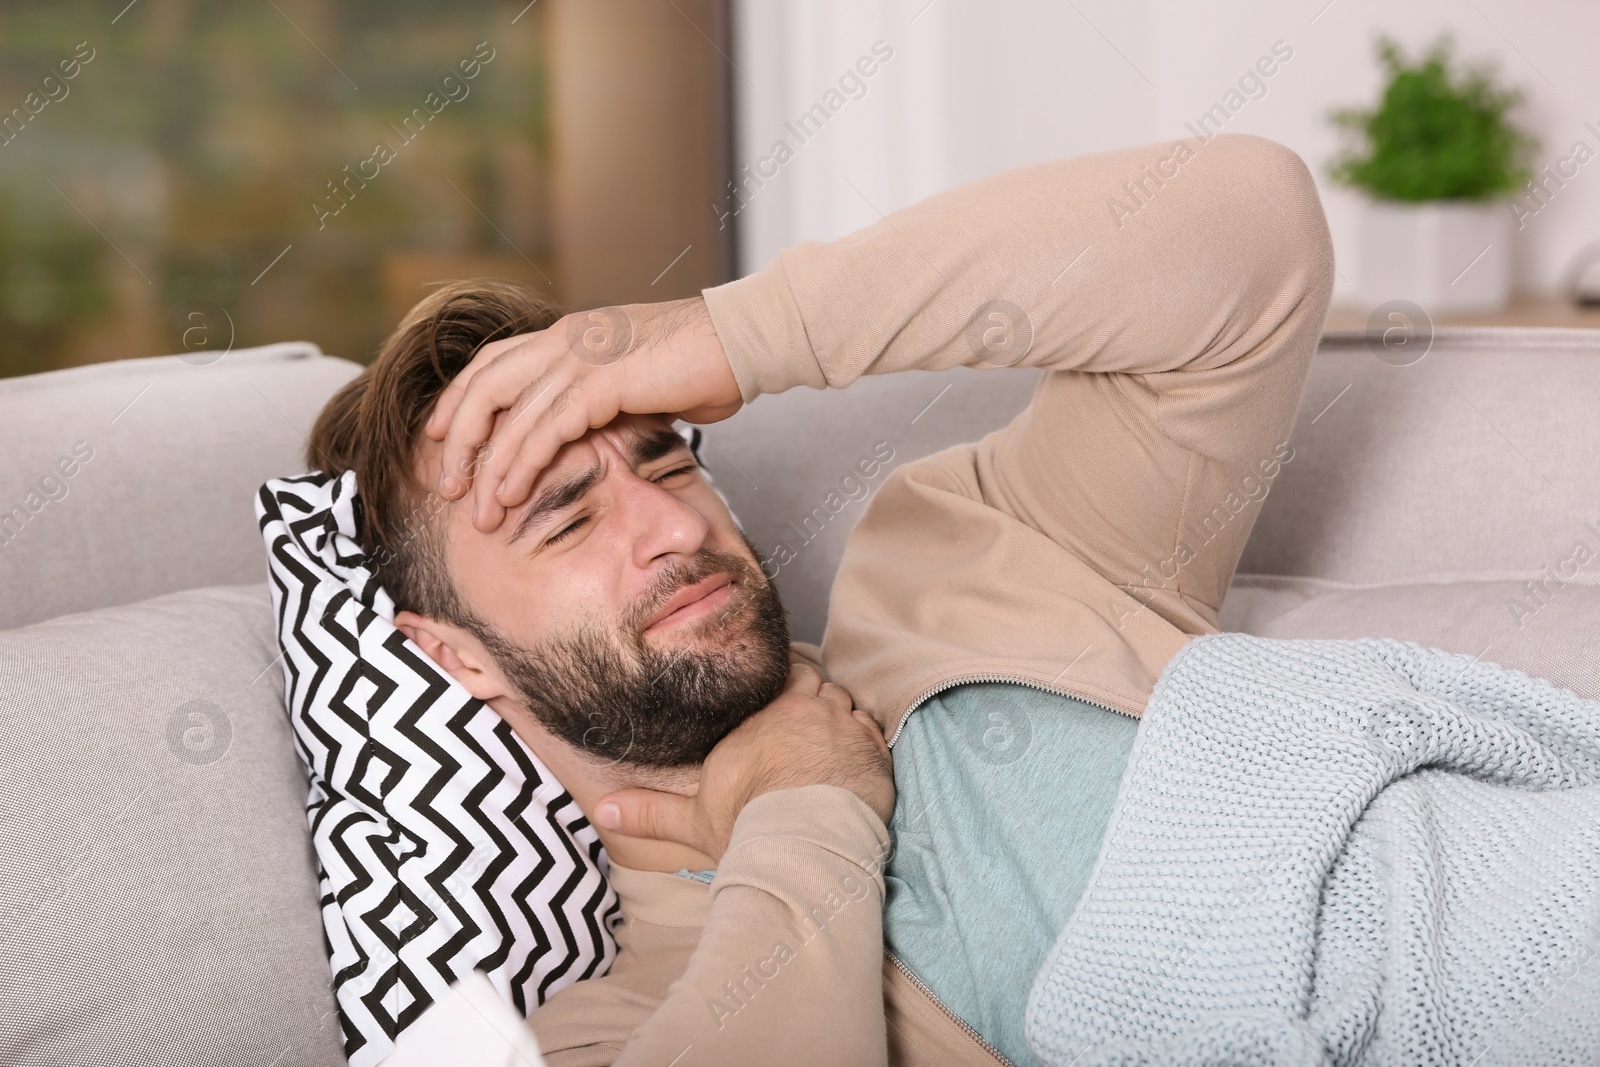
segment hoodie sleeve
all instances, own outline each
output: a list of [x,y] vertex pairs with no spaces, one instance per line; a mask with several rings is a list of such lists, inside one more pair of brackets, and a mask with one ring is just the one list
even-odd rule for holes
[[1149,566],[1172,558],[1183,528],[1226,506],[1232,520],[1201,561],[1188,562],[1156,597],[1189,633],[1199,621],[1212,624],[1255,516],[1233,507],[1244,486],[1246,510],[1260,502],[1248,479],[1276,471],[1332,293],[1333,259],[1326,223],[1311,174],[1293,151],[1259,137],[1228,134],[1067,159],[1008,171],[924,200],[842,240],[791,247],[761,271],[703,293],[745,400],[795,387],[845,388],[862,375],[916,370],[1035,368],[1045,370],[1031,404],[994,442],[984,501],[1032,525],[1119,586],[1148,586]]
[[780,1066],[822,1063],[874,1067],[887,1064],[888,1048],[883,990],[882,869],[889,851],[889,834],[877,814],[851,792],[835,786],[815,785],[763,794],[743,808],[712,884],[703,927],[651,914],[662,901],[636,901],[619,936],[620,955],[610,974],[563,989],[528,1020],[551,1067],[660,1067],[671,1064],[741,1067],[754,1063]]
[[888,1063],[882,980],[883,863],[889,848],[888,832],[875,813],[846,789],[817,785],[765,794],[744,808],[712,885],[708,925],[684,973],[616,1061],[617,1067],[660,1065],[691,1049],[694,1063],[722,1065],[823,1063],[875,1067]]

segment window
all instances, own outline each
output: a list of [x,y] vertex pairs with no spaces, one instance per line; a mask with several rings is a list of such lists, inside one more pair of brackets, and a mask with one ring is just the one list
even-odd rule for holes
[[0,374],[14,375],[87,362],[306,339],[332,353],[364,361],[430,281],[485,275],[525,283],[569,307],[682,297],[732,277],[731,228],[719,222],[729,160],[727,15],[720,0],[451,0],[238,0],[11,0],[0,11]]

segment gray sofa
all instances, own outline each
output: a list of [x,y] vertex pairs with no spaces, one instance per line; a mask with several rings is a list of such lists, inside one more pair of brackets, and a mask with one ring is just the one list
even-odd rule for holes
[[[138,359],[0,382],[0,773],[6,781],[0,845],[0,1063],[342,1065],[318,909],[315,867],[303,816],[304,778],[291,744],[251,494],[268,477],[302,470],[303,436],[326,397],[359,368],[306,344],[284,344],[222,356]],[[1600,330],[1441,330],[1425,359],[1401,368],[1378,359],[1359,336],[1330,334],[1315,360],[1287,461],[1266,503],[1223,611],[1223,627],[1279,637],[1393,636],[1483,656],[1600,697],[1600,466]],[[892,449],[891,466],[1000,426],[1027,403],[1037,372],[961,370],[866,379],[840,394],[802,390],[764,399],[707,432],[706,460],[757,544],[788,543],[796,553],[778,577],[796,638],[820,639],[830,577],[868,489],[846,481],[860,458]]]

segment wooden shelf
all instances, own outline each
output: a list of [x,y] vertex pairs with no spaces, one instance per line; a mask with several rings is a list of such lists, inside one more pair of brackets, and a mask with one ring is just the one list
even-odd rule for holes
[[[1600,307],[1581,307],[1563,297],[1516,297],[1505,310],[1489,314],[1455,315],[1440,315],[1433,318],[1434,326],[1539,326],[1600,328]],[[1325,330],[1365,329],[1368,324],[1368,313],[1356,307],[1336,305],[1330,309]]]

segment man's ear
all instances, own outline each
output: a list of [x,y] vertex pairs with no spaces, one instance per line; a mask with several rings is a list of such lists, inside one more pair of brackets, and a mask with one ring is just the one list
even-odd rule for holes
[[510,685],[486,649],[475,635],[457,626],[408,611],[395,613],[394,624],[401,632],[475,697],[485,701],[513,694]]

